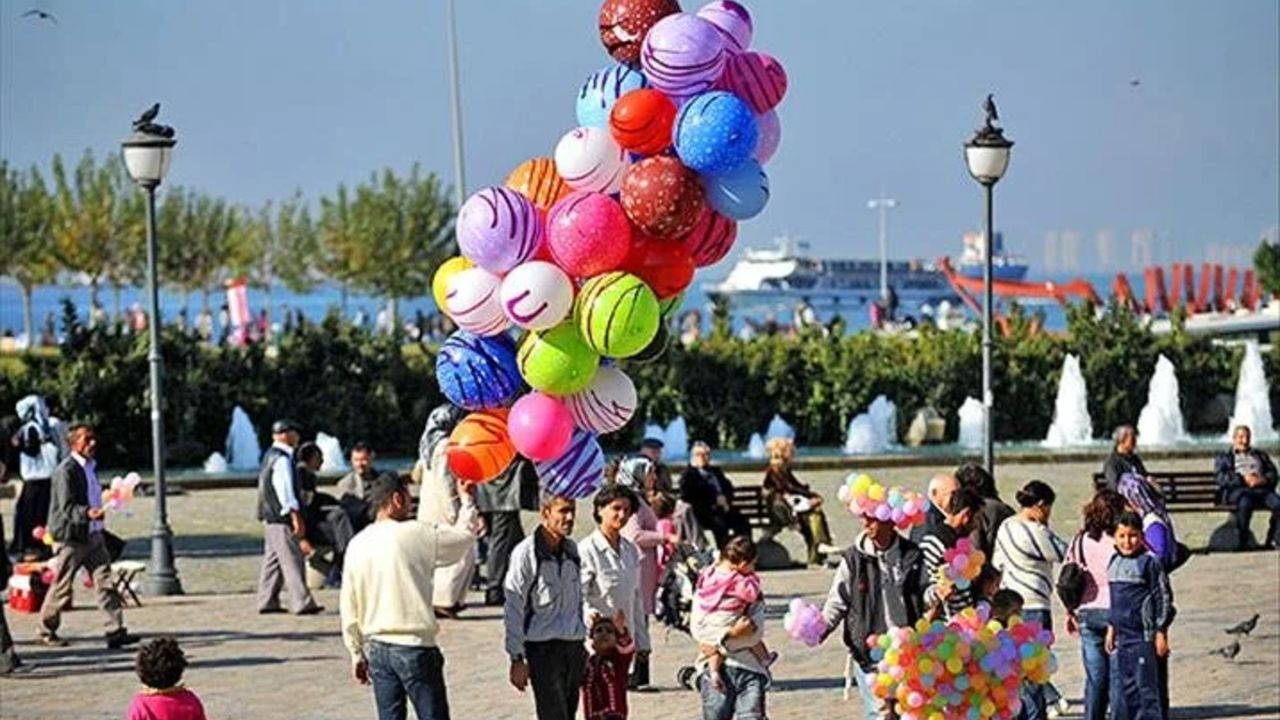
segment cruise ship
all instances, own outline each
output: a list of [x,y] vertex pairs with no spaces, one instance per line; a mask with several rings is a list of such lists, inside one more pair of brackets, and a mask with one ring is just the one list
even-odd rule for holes
[[[996,231],[994,246],[995,251],[992,258],[993,272],[993,280],[1023,280],[1027,274],[1028,266],[1025,260],[1004,250],[1002,234]],[[961,274],[971,277],[982,278],[985,258],[984,233],[969,232],[963,236],[963,252],[957,263],[957,269]]]

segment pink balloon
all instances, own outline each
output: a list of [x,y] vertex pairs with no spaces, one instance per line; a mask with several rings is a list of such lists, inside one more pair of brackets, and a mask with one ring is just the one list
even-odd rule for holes
[[625,213],[620,205],[610,197],[601,193],[586,191],[577,191],[565,197],[554,205],[549,212],[547,224],[547,239],[549,251],[554,262],[573,277],[594,276],[618,268],[625,259],[631,244],[631,229]]
[[554,459],[563,453],[571,440],[574,424],[568,409],[558,400],[535,390],[519,398],[512,407],[507,422],[508,434],[516,450],[529,459],[540,462]]
[[767,112],[757,115],[758,137],[755,153],[756,160],[763,165],[769,161],[777,150],[781,140],[781,129],[780,120],[776,111],[771,109]]

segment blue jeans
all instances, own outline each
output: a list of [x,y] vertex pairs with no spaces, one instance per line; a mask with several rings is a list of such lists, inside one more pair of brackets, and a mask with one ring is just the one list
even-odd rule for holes
[[726,666],[721,669],[723,690],[716,689],[708,673],[704,672],[697,678],[702,704],[702,720],[767,720],[765,707],[768,678],[764,675],[736,667]]
[[877,674],[877,670],[866,671],[862,670],[855,660],[852,667],[859,692],[864,708],[864,716],[866,720],[883,720],[890,717],[888,705],[886,701],[876,696],[873,689]]
[[[1052,683],[1036,684],[1024,682],[1020,694],[1023,706],[1020,717],[1024,720],[1045,720],[1047,716],[1047,706],[1058,701],[1062,696]],[[1052,632],[1053,628],[1051,612],[1047,610],[1026,610],[1021,614],[1024,621],[1039,623],[1041,627]]]
[[1101,609],[1086,609],[1078,612],[1077,616],[1081,640],[1081,647],[1086,679],[1084,694],[1084,720],[1106,720],[1109,706],[1110,670],[1110,659],[1105,649],[1105,638],[1108,624],[1109,611]]
[[1112,720],[1162,720],[1164,716],[1159,681],[1158,665],[1153,642],[1143,641],[1127,641],[1120,644],[1111,660]]
[[405,720],[407,713],[406,699],[412,702],[418,720],[449,720],[449,712],[443,672],[444,657],[437,647],[400,646],[371,640],[366,647],[366,656],[379,720]]

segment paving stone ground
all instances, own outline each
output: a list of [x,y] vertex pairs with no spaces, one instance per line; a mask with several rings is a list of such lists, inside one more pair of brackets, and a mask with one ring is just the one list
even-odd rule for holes
[[[210,718],[321,719],[373,718],[371,693],[350,679],[348,661],[338,636],[337,591],[322,591],[318,597],[328,610],[318,617],[257,616],[252,597],[262,533],[252,518],[253,494],[248,490],[202,491],[170,499],[185,597],[148,599],[125,614],[130,630],[144,636],[175,634],[189,653],[187,684],[203,698]],[[1173,577],[1179,613],[1171,638],[1174,717],[1184,720],[1280,718],[1280,553],[1197,555]],[[33,672],[0,681],[0,720],[119,719],[137,685],[130,652],[104,650],[98,635],[99,618],[87,590],[77,594],[77,609],[64,618],[71,647],[51,650],[34,645],[35,616],[8,613],[21,656],[35,665]],[[856,716],[856,705],[841,699],[844,651],[836,639],[815,650],[791,644],[781,630],[781,614],[791,596],[820,600],[830,583],[829,570],[808,569],[768,572],[763,577],[771,611],[769,642],[783,654],[769,699],[769,716],[775,720]],[[499,611],[476,607],[461,620],[447,623],[441,636],[453,718],[532,718],[532,702],[506,685]],[[697,696],[676,687],[674,671],[693,654],[686,636],[656,632],[654,664],[660,692],[632,696],[632,718],[665,720],[698,717]],[[1093,464],[1013,465],[1003,472],[1002,491],[1009,498],[1018,484],[1034,477],[1051,482],[1061,493],[1053,523],[1062,535],[1075,531]],[[1082,680],[1078,644],[1063,631],[1059,609],[1056,682],[1079,711]],[[130,540],[128,555],[144,556],[151,511],[146,499],[136,500],[130,515],[111,518],[110,527]],[[1221,629],[1258,611],[1263,618],[1234,663],[1207,654],[1228,641]],[[1180,533],[1193,547],[1202,546],[1221,515],[1180,515],[1175,518]],[[889,482],[921,486],[937,468],[876,470],[866,468]],[[843,473],[814,471],[804,477],[832,499]],[[843,513],[830,513],[837,540],[846,544],[854,535],[853,519]],[[579,514],[578,536],[590,530],[588,515]],[[1160,465],[1188,469],[1205,464],[1182,461]],[[785,536],[784,543],[796,552],[799,539]],[[0,504],[6,517],[13,511],[11,500]]]

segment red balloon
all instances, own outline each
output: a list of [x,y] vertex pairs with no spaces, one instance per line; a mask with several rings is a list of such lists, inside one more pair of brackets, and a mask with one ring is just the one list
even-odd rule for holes
[[646,155],[656,155],[672,145],[672,128],[676,115],[676,107],[664,93],[650,87],[629,91],[616,101],[611,111],[609,122],[610,131],[620,146],[635,153]]
[[643,40],[649,30],[662,18],[682,11],[677,0],[604,0],[598,18],[598,24],[600,39],[608,53],[618,62],[632,64],[638,61]]
[[674,238],[689,232],[697,222],[705,207],[704,191],[695,174],[683,166],[677,158],[657,155],[634,164],[627,170],[622,183],[621,198],[624,210],[634,225],[646,234],[660,238]]
[[631,249],[621,268],[639,277],[650,287],[660,300],[675,296],[691,284],[695,271],[694,262],[684,244],[676,240],[665,240],[634,234]]
[[697,223],[689,233],[681,239],[697,267],[701,268],[715,264],[725,257],[731,249],[736,238],[737,222],[718,213],[708,207],[700,217]]

